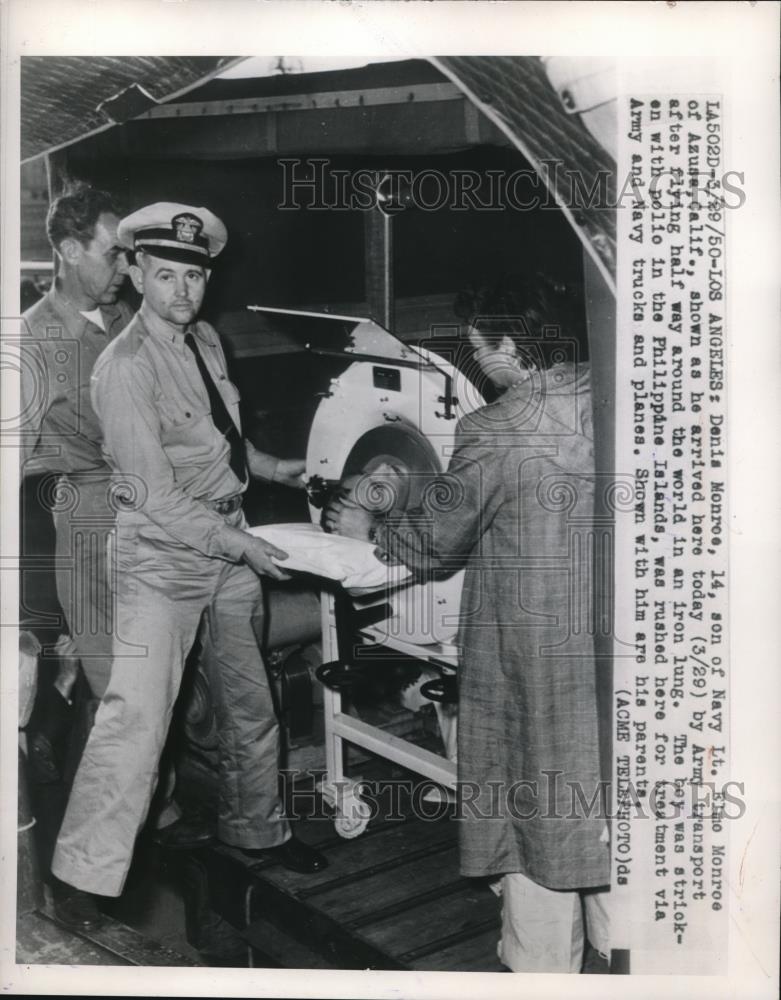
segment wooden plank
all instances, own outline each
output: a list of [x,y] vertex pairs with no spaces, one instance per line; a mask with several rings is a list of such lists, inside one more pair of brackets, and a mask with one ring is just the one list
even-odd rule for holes
[[392,867],[378,872],[348,886],[336,886],[312,898],[312,904],[323,910],[339,921],[361,927],[374,920],[388,907],[405,902],[411,904],[422,894],[461,882],[458,872],[458,859],[457,848],[454,844],[441,851],[433,851],[412,861],[393,862]]
[[[201,964],[125,925],[114,919],[104,915],[104,924],[93,930],[76,933],[61,925],[51,912],[41,911],[40,918],[65,933],[73,941],[72,948],[75,953],[85,943],[102,951],[104,958],[99,964],[108,965],[129,965],[162,967],[175,966],[197,967]],[[70,964],[74,961],[71,957]]]
[[278,967],[292,969],[337,969],[339,966],[303,942],[298,940],[267,919],[259,919],[243,932],[243,936],[253,948],[253,967]]
[[361,936],[382,950],[397,957],[403,963],[408,964],[408,954],[412,953],[411,961],[416,961],[422,948],[435,951],[437,942],[444,942],[454,935],[464,935],[465,941],[472,934],[482,933],[495,921],[498,925],[499,900],[485,887],[473,887],[468,884],[459,892],[411,908],[405,912],[370,925],[361,932]]
[[496,948],[500,935],[498,922],[496,927],[482,932],[464,941],[459,941],[411,962],[412,968],[422,971],[448,971],[501,972],[505,970],[496,953]]
[[16,963],[22,965],[94,965],[99,966],[131,964],[88,940],[84,940],[56,924],[44,915],[35,912],[20,915],[17,920],[16,933]]
[[327,108],[364,107],[415,102],[464,101],[464,94],[451,82],[433,83],[419,83],[402,86],[296,94],[188,102],[173,102],[159,105],[137,116],[137,120],[168,118],[176,118],[254,114],[296,110],[303,111]]
[[362,877],[361,872],[372,868],[379,862],[401,862],[405,856],[429,849],[434,846],[455,841],[455,831],[446,821],[429,823],[415,821],[385,824],[374,833],[367,833],[353,840],[340,839],[339,843],[326,852],[330,863],[328,868],[318,873],[303,875],[278,867],[264,871],[264,875],[277,885],[303,898],[314,890],[338,879],[348,878],[352,880]]
[[[329,878],[324,885],[310,887],[298,892],[299,898],[310,899],[327,891],[331,892],[335,890],[342,892],[354,890],[356,886],[363,885],[367,879],[376,875],[398,871],[401,863],[400,859],[396,857],[387,858],[380,856],[369,866],[343,874],[341,876]],[[419,859],[430,860],[432,856],[441,851],[447,851],[451,849],[450,840],[438,844],[421,847],[407,855],[403,861],[414,861]]]
[[264,871],[256,872],[234,857],[217,850],[202,852],[199,862],[204,866],[209,885],[209,905],[212,910],[233,926],[255,951],[258,967],[302,967],[315,967],[324,958],[336,968],[384,968],[385,956],[376,949],[357,939],[325,915],[317,913],[290,894],[278,888],[266,878]]
[[[296,837],[303,842],[324,852],[331,862],[331,852],[336,851],[341,857],[341,851],[349,845],[354,845],[357,841],[344,838],[335,831],[332,815],[314,817],[310,817],[303,821],[296,821],[293,826]],[[206,858],[213,854],[229,859],[254,872],[278,869],[279,863],[270,858],[250,859],[239,849],[225,844],[217,843],[192,853],[202,858]],[[411,821],[404,818],[386,819],[379,813],[371,819],[367,828],[360,836],[361,842],[383,833],[388,827],[396,829]],[[334,865],[330,862],[328,870],[329,878]],[[171,852],[172,857],[176,859],[176,852]],[[313,876],[301,876],[308,879]]]
[[[251,893],[232,917],[243,923],[240,914],[250,901],[251,925],[242,933],[257,952],[258,964],[303,968],[445,969],[471,971],[500,971],[495,951],[499,930],[499,900],[484,886],[459,876],[455,825],[446,820],[432,823],[410,820],[398,823],[384,822],[354,841],[340,839],[327,851],[331,864],[325,871],[306,876],[287,871],[279,866],[248,868],[243,864],[234,868],[235,874],[213,872],[220,886],[233,885],[230,895],[244,894],[240,881]],[[313,827],[322,827],[309,821],[299,824],[300,836],[308,841]],[[214,863],[237,865],[234,858],[208,851]],[[221,913],[221,904],[214,898],[211,904]]]
[[239,928],[249,907],[251,925],[242,932],[255,951],[258,965],[307,968],[435,969],[473,971],[501,971],[495,950],[499,932],[499,902],[484,884],[460,876],[458,869],[457,826],[447,818],[427,822],[418,818],[390,819],[413,814],[405,781],[388,776],[387,761],[378,779],[376,814],[364,835],[350,841],[339,837],[321,812],[295,824],[298,837],[324,851],[330,863],[326,870],[309,875],[297,874],[271,862],[251,863],[223,847],[198,853],[209,868],[213,907]]
[[250,902],[251,923],[244,933],[252,933],[252,929],[258,920],[271,921],[283,931],[329,960],[338,968],[353,969],[403,969],[407,968],[393,957],[323,913],[275,885],[269,879],[257,876],[254,880]]

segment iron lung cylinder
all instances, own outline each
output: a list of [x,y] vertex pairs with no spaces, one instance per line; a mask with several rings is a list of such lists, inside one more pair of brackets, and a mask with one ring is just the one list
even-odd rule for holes
[[[332,379],[329,390],[319,404],[309,436],[306,463],[307,479],[334,485],[349,476],[371,471],[386,462],[405,472],[401,504],[414,507],[431,476],[446,469],[454,442],[454,432],[459,418],[484,403],[477,389],[441,356],[403,344],[369,321],[353,331],[353,351],[357,358],[338,378]],[[453,641],[457,628],[463,572],[424,584],[396,583],[403,571],[389,567],[388,589],[368,598],[355,598],[356,606],[389,605],[389,613],[374,626],[382,637],[420,646]],[[312,520],[319,523],[322,512],[312,505]]]

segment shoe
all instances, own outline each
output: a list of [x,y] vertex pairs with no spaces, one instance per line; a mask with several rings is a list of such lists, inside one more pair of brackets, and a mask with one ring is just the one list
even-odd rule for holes
[[52,784],[61,780],[61,773],[55,751],[49,739],[42,732],[36,732],[28,736],[28,756],[32,780],[39,784]]
[[154,842],[165,849],[174,850],[191,850],[206,846],[215,841],[215,826],[199,816],[185,816],[171,824],[155,831],[152,835]]
[[82,932],[94,930],[103,925],[105,918],[99,909],[96,896],[63,883],[59,883],[53,890],[53,902],[54,914],[58,922],[73,931]]
[[27,731],[28,755],[32,780],[40,784],[51,784],[62,780],[62,766],[65,756],[65,747],[69,734],[75,725],[76,713],[73,705],[68,702],[56,688],[51,685],[43,685],[39,691]]
[[282,865],[289,870],[304,874],[311,874],[322,870],[329,866],[325,855],[292,836],[285,843],[274,847],[259,849],[241,849],[243,854],[254,860],[264,860],[269,859]]

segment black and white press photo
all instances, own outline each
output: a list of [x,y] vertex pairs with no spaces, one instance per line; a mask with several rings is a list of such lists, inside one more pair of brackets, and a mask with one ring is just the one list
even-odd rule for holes
[[600,995],[770,996],[778,982],[778,778],[770,769],[777,745],[775,468],[778,256],[778,4],[475,4],[91,3],[10,0],[3,8],[2,466],[3,876],[3,987],[13,992],[287,996]]

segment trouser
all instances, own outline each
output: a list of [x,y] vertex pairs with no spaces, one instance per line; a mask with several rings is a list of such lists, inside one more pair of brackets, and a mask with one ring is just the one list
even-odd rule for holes
[[[38,500],[51,508],[55,534],[53,571],[58,598],[66,623],[57,627],[61,639],[54,648],[59,654],[59,663],[65,655],[79,660],[84,678],[65,692],[57,690],[54,676],[46,676],[46,687],[41,689],[31,729],[31,748],[40,734],[48,743],[46,761],[60,765],[44,784],[31,780],[31,792],[38,822],[36,831],[42,869],[48,874],[77,766],[87,742],[97,705],[107,689],[111,668],[114,627],[113,594],[109,577],[107,552],[115,525],[115,511],[110,499],[111,477],[107,469],[61,476],[56,481],[48,476],[37,481]],[[170,768],[166,775],[164,792],[155,803],[154,822],[160,828],[176,821],[181,814],[173,799],[174,773]],[[74,702],[70,708],[63,699],[67,696]]]
[[[101,700],[107,689],[111,673],[115,621],[114,590],[111,577],[110,548],[113,542],[116,513],[111,491],[113,480],[108,469],[91,472],[73,473],[59,479],[53,494],[53,519],[56,533],[55,570],[57,592],[72,642],[72,651],[78,658],[94,699]],[[165,774],[165,785],[155,804],[153,822],[159,829],[177,821],[181,813],[173,798],[175,775],[170,767]],[[79,729],[85,734],[75,751],[80,754],[89,729],[88,725]],[[90,716],[95,710],[85,709]]]
[[582,965],[586,938],[600,954],[609,959],[610,949],[608,902],[610,897],[608,888],[580,891],[564,891],[547,889],[520,873],[510,873],[502,878],[502,934],[497,950],[500,960],[514,972],[541,973],[580,973]]
[[[219,732],[219,789],[218,838],[241,849],[278,846],[291,836],[278,793],[279,729],[270,685],[254,631],[262,617],[262,597],[259,579],[249,567],[209,558],[161,539],[137,537],[119,545],[116,612],[117,626],[111,679],[79,768],[53,859],[54,875],[78,888],[103,895],[120,895],[130,866],[135,839],[145,819],[157,779],[157,770],[186,658],[205,612],[204,663],[210,683]],[[240,512],[230,520],[242,524]]]
[[109,498],[111,480],[107,472],[97,472],[61,477],[54,492],[53,515],[56,534],[56,558],[55,569],[57,592],[74,646],[93,695],[97,700],[104,696],[110,677],[114,628],[113,597],[109,579],[107,555],[109,541],[114,527],[115,513]]

